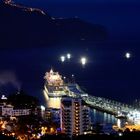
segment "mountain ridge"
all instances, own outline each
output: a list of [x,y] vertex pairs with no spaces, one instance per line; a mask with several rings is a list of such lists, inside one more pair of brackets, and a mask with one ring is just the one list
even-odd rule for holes
[[0,38],[1,44],[0,48],[22,47],[45,46],[55,46],[59,44],[61,45],[64,44],[73,44],[75,43],[80,45],[86,42],[92,42],[105,40],[107,37],[107,32],[106,28],[100,25],[88,23],[78,18],[54,18],[49,15],[41,10],[40,9],[25,7],[21,5],[11,4],[3,2],[0,2],[0,14],[1,20],[0,24],[2,28],[0,31]]

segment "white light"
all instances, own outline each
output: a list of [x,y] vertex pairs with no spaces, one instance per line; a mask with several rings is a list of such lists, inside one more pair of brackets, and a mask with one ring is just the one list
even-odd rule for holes
[[121,120],[119,118],[117,121],[117,125],[120,129],[121,127]]
[[1,99],[3,99],[3,100],[8,98],[4,95],[2,95]]
[[128,60],[131,56],[131,55],[128,51],[125,55],[125,56]]
[[87,135],[87,132],[84,132],[84,135]]
[[74,74],[72,74],[72,77],[74,77]]
[[87,63],[87,59],[84,57],[82,57],[81,60],[82,65],[85,65]]
[[117,135],[122,136],[123,134],[121,132]]
[[45,111],[45,107],[42,105],[41,106],[41,110],[44,111]]
[[61,56],[60,58],[62,63],[63,62],[65,61],[65,56]]
[[68,53],[67,56],[68,60],[69,59],[71,58],[71,54]]

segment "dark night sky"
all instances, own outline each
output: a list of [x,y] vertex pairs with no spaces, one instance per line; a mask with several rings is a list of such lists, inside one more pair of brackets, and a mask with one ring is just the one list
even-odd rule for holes
[[[64,46],[57,46],[57,48],[45,48],[37,47],[39,48],[6,49],[0,51],[0,79],[5,79],[5,84],[0,81],[1,87],[0,94],[9,92],[5,88],[8,81],[7,77],[1,77],[1,73],[7,73],[13,77],[13,81],[19,81],[23,89],[29,93],[38,97],[42,100],[43,99],[42,92],[44,82],[43,77],[46,71],[47,71],[52,67],[57,70],[62,74],[69,76],[72,74],[75,74],[76,80],[86,91],[94,95],[98,96],[102,96],[126,102],[132,102],[136,98],[140,98],[140,85],[139,87],[140,79],[140,58],[139,54],[140,50],[140,20],[139,16],[140,12],[140,2],[136,0],[117,0],[59,0],[16,0],[28,5],[32,5],[36,7],[41,7],[47,11],[53,16],[60,17],[70,17],[77,16],[89,22],[96,23],[103,25],[108,28],[110,35],[109,40],[105,43],[94,46],[86,45],[88,46],[83,46],[83,49],[73,48],[72,50],[70,45]],[[58,60],[60,55],[68,52],[72,53],[73,57],[72,57],[71,61],[63,64]],[[83,55],[88,56],[88,65],[83,69],[79,63],[79,58]],[[128,51],[132,53],[132,57],[128,60],[124,57],[124,53]],[[17,78],[15,78],[14,73],[15,73]]]

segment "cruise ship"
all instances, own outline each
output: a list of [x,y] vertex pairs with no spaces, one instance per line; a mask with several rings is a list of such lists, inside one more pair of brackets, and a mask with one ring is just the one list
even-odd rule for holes
[[[55,72],[51,69],[50,71],[45,73],[44,80],[45,78],[44,90],[43,90],[45,98],[46,98],[48,104],[52,104],[48,106],[52,108],[58,108],[59,108],[60,100],[62,97],[67,96],[74,97],[78,97],[89,96],[81,90],[78,84],[69,82],[70,83],[66,83],[63,77],[57,72]],[[57,107],[54,105],[57,104],[58,104]]]
[[61,97],[67,95],[68,92],[67,87],[64,83],[64,82],[61,75],[57,72],[54,72],[51,68],[50,72],[46,72],[45,76],[44,77],[45,80],[44,91],[48,96],[49,97]]

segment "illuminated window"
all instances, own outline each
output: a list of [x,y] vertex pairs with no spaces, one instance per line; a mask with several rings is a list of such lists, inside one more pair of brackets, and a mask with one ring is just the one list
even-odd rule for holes
[[79,114],[74,114],[77,116],[79,116]]

